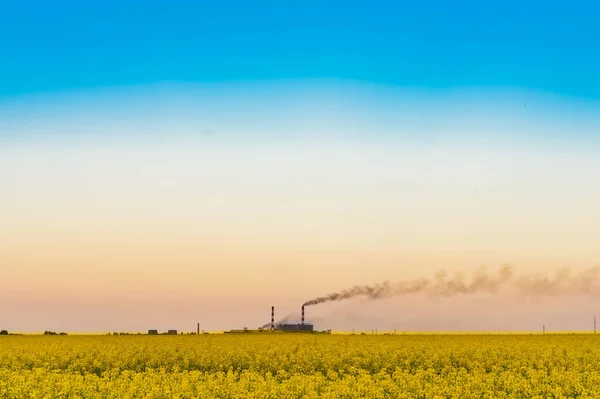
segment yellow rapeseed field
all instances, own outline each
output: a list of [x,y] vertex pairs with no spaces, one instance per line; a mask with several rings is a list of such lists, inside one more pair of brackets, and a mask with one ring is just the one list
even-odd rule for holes
[[59,398],[453,398],[600,398],[600,337],[591,334],[501,335],[377,335],[246,334],[242,335],[118,336],[0,336],[0,398],[18,399]]

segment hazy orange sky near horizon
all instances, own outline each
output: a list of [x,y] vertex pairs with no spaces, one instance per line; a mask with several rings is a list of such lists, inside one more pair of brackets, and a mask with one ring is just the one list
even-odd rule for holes
[[[551,273],[565,265],[577,270],[600,265],[600,158],[592,145],[536,146],[513,139],[483,143],[466,139],[460,142],[370,139],[343,140],[338,137],[285,140],[232,139],[219,131],[191,139],[189,133],[154,142],[83,141],[58,139],[19,141],[4,140],[0,149],[0,265],[0,328],[22,331],[64,330],[73,331],[143,331],[150,328],[192,330],[198,320],[208,331],[267,323],[271,304],[277,307],[279,317],[298,310],[300,304],[313,297],[354,285],[427,277],[441,270],[468,272],[484,264],[492,271],[506,263],[525,273]],[[370,304],[360,300],[311,308],[310,313],[322,328],[417,328],[428,329],[537,328],[544,315],[559,329],[583,328],[594,314],[594,304],[584,298],[543,298],[525,305],[510,298],[456,298],[443,302],[404,297]],[[557,320],[551,310],[561,309],[566,314]],[[425,323],[435,316],[439,324]],[[500,112],[490,125],[502,119]]]

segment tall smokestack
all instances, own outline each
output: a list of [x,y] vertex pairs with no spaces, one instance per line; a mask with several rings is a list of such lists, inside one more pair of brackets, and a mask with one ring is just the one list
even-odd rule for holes
[[272,306],[271,311],[271,330],[274,330],[274,306]]
[[305,307],[303,304],[301,312],[301,324],[304,325],[305,319]]

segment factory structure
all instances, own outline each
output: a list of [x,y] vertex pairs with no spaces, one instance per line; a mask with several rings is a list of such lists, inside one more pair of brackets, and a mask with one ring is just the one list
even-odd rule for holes
[[281,324],[275,324],[274,311],[274,306],[272,306],[271,311],[271,320],[270,329],[274,331],[297,332],[313,332],[314,328],[313,324],[305,323],[305,309],[302,305],[301,312],[301,322],[297,324],[289,324],[285,323]]
[[263,332],[273,332],[296,333],[330,333],[330,330],[322,331],[315,331],[313,324],[305,322],[305,309],[302,305],[301,312],[301,319],[300,323],[275,323],[275,307],[271,306],[271,322],[255,330],[251,330],[245,327],[243,330],[232,330],[224,332],[226,333],[240,333]]

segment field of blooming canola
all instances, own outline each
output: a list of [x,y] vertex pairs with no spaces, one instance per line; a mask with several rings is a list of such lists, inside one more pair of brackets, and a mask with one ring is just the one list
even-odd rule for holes
[[600,336],[579,334],[565,335],[353,335],[248,334],[243,335],[121,336],[0,336],[0,398],[17,399],[33,398],[354,398],[600,398]]

